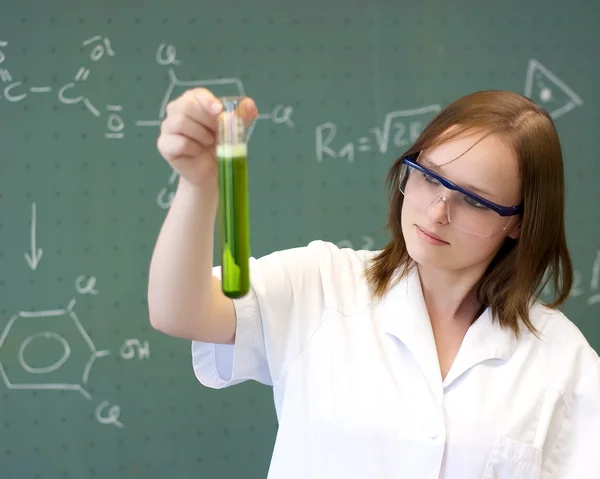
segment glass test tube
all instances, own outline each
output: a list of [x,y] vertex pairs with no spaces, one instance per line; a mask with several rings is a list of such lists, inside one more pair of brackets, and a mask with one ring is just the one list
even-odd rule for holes
[[249,269],[250,247],[247,156],[247,139],[245,127],[238,110],[240,104],[244,97],[239,96],[220,97],[223,107],[218,124],[217,155],[219,183],[219,203],[220,245],[222,272],[221,276],[222,290],[225,295],[232,298],[241,297],[248,293],[250,284]]

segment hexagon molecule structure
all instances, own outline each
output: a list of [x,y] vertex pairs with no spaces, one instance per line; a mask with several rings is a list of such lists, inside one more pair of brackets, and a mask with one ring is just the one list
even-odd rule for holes
[[88,381],[92,366],[96,359],[111,354],[108,350],[98,351],[73,310],[76,299],[72,299],[65,309],[41,311],[21,311],[10,318],[0,337],[0,376],[9,390],[69,390],[78,391],[88,399],[92,398],[84,386]]

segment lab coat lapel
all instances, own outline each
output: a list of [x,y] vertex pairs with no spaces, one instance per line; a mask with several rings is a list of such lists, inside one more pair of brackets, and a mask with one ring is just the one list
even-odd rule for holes
[[430,319],[424,300],[417,268],[413,266],[409,273],[396,285],[388,293],[380,306],[382,324],[385,332],[394,336],[400,340],[411,353],[420,367],[435,396],[441,400],[442,390],[442,380],[436,346]]
[[441,396],[443,392],[442,386],[446,387],[471,368],[487,360],[508,360],[516,348],[518,341],[510,329],[501,328],[498,322],[493,322],[490,308],[487,308],[468,330],[451,368],[442,384],[442,380],[438,355],[430,319],[424,299],[417,267],[412,267],[410,271],[397,285],[393,287],[382,301],[380,313],[384,331],[398,338],[410,351],[420,366],[434,393]]
[[498,321],[492,321],[493,317],[490,308],[486,308],[480,317],[471,325],[466,334],[453,364],[444,381],[444,386],[447,387],[464,373],[473,367],[485,361],[492,360],[499,360],[504,361],[509,359],[518,345],[518,341],[510,329],[501,327]]

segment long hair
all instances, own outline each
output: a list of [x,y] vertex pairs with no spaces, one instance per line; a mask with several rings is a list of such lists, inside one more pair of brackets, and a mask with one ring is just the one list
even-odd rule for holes
[[561,147],[555,126],[549,114],[527,98],[512,92],[493,90],[477,92],[461,97],[440,111],[425,128],[413,145],[398,158],[390,169],[386,179],[389,201],[386,229],[391,233],[391,241],[367,264],[366,277],[374,297],[382,297],[390,287],[408,272],[413,263],[407,251],[401,227],[401,211],[404,198],[398,187],[402,159],[406,156],[441,144],[467,132],[477,131],[499,135],[517,155],[523,196],[524,209],[522,214],[519,239],[507,238],[489,265],[477,287],[477,298],[483,306],[490,306],[493,318],[498,318],[501,326],[511,328],[518,338],[520,331],[520,320],[532,332],[537,333],[529,318],[529,310],[532,301],[538,298],[543,287],[552,279],[554,294],[553,300],[545,304],[553,309],[563,304],[568,297],[573,281],[572,265],[566,242],[564,214],[564,171]]

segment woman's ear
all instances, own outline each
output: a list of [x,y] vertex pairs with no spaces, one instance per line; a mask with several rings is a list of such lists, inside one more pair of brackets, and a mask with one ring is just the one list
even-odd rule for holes
[[509,230],[508,237],[509,237],[513,239],[518,239],[520,236],[521,229],[521,225],[522,223],[521,218],[519,218],[517,223],[511,227],[510,232]]

